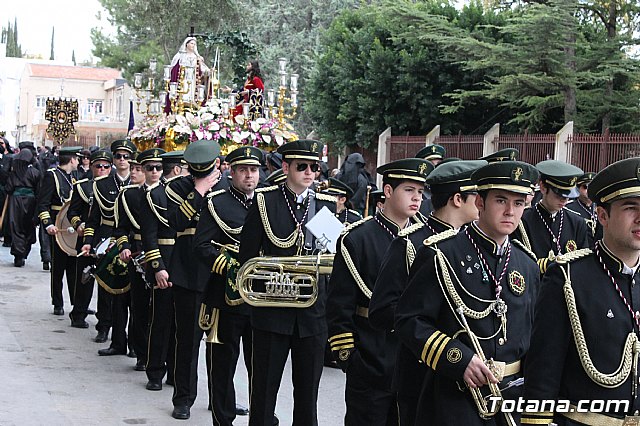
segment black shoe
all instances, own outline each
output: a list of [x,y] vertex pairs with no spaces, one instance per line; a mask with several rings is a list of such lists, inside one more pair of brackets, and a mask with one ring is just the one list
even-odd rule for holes
[[22,267],[25,265],[25,261],[24,259],[19,257],[15,257],[14,260],[14,266],[17,267]]
[[172,417],[176,419],[180,419],[185,420],[190,418],[190,407],[186,406],[175,406],[172,413]]
[[273,421],[273,426],[279,426],[279,420],[275,413],[274,412]]
[[112,347],[102,349],[97,352],[101,356],[124,355],[126,355],[126,351],[124,351],[118,350]]
[[[146,386],[146,389],[152,391],[158,391],[162,390],[162,383],[161,381],[157,381],[149,380]],[[189,414],[187,411],[187,417],[185,418],[189,418],[188,414]],[[175,414],[175,410],[174,408],[174,412]]]
[[11,247],[11,246],[10,242],[8,242],[4,241],[2,245],[2,247]]
[[71,327],[76,328],[80,328],[84,329],[89,328],[89,324],[83,319],[73,319],[70,314],[69,316],[71,320]]
[[132,349],[130,349],[127,355],[130,358],[137,358],[137,356],[136,352]]
[[50,262],[43,262],[43,270],[47,271],[50,270]]
[[54,307],[53,314],[56,315],[60,315],[58,316],[64,315],[64,311],[63,307]]
[[108,337],[108,331],[100,330],[94,340],[94,342],[99,343],[103,343],[107,341]]
[[95,315],[96,313],[96,311],[92,309],[89,309],[89,307],[86,311],[87,315]]
[[172,379],[167,378],[165,382],[165,384],[169,385],[170,386],[174,386],[174,380]]
[[245,416],[249,414],[249,409],[241,405],[236,403],[235,412],[236,415],[241,416]]
[[146,369],[146,363],[142,360],[137,360],[136,364],[134,368],[135,371],[145,371]]

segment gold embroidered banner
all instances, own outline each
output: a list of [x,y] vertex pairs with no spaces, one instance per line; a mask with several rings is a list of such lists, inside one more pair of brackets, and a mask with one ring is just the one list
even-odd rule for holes
[[78,121],[78,100],[48,98],[46,102],[45,119],[50,121],[46,131],[52,138],[56,140],[58,144],[62,144],[67,139],[69,135],[75,135],[76,131],[73,124]]

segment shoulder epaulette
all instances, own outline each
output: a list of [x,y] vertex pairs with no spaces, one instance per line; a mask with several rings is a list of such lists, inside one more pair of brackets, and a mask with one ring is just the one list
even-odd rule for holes
[[566,207],[562,208],[566,211],[570,212],[582,218],[581,214],[578,212],[573,210]]
[[166,183],[171,182],[176,179],[182,177],[182,175],[177,175],[175,176],[174,176],[170,178],[165,180]]
[[207,197],[209,199],[210,199],[216,196],[226,192],[226,189],[220,189],[215,191],[214,191],[208,194]]
[[587,256],[591,254],[592,250],[588,248],[585,248],[570,252],[557,256],[554,260],[559,264],[566,264]]
[[423,227],[424,227],[424,223],[420,222],[413,224],[408,227],[403,229],[398,233],[398,237],[404,237],[411,234],[412,233]]
[[78,185],[85,182],[89,181],[89,178],[83,178],[85,179],[78,180],[74,182],[74,185]]
[[121,191],[123,191],[127,189],[135,188],[139,188],[141,186],[134,184],[130,185],[127,185],[121,188]]
[[356,215],[361,218],[362,218],[362,215],[357,211],[352,209],[348,209],[348,211],[355,215]]
[[433,235],[424,240],[423,244],[426,246],[430,246],[453,237],[458,234],[458,230],[454,229],[449,229],[447,230]]
[[335,203],[337,202],[337,198],[334,196],[326,194],[320,193],[315,193],[315,198],[318,200],[331,202]]
[[342,230],[341,234],[344,235],[346,234],[355,228],[363,224],[369,220],[373,218],[373,216],[369,216],[367,217],[352,223],[347,226]]
[[272,186],[260,188],[255,189],[255,192],[265,192],[272,191],[278,188],[278,185],[274,185]]
[[109,177],[111,175],[103,175],[105,176],[96,177],[93,179],[95,183],[96,182],[102,180]]
[[538,261],[536,256],[524,243],[517,239],[511,239],[512,242],[519,248],[532,258],[534,261]]
[[54,172],[56,169],[56,167],[52,167],[52,168],[47,169],[47,171]]

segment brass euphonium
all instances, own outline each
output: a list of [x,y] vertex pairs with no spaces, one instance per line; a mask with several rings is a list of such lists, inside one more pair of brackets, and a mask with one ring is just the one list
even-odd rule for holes
[[212,308],[211,313],[207,313],[207,306],[205,303],[201,303],[201,306],[199,316],[199,325],[201,329],[205,331],[209,331],[206,339],[206,343],[223,344],[219,339],[218,335],[219,313],[219,309],[215,308]]
[[[489,419],[500,412],[500,408],[504,399],[498,384],[493,383],[487,380],[490,394],[486,395],[482,394],[480,388],[469,388],[473,399],[477,407],[480,417],[484,419]],[[479,340],[468,324],[462,307],[457,307],[456,311],[460,317],[464,330],[468,335],[477,356],[493,371],[493,359],[487,359],[480,344]],[[508,412],[503,412],[507,426],[517,426],[512,414]],[[491,399],[497,399],[499,402],[495,405],[494,410],[490,410],[488,402]]]
[[313,305],[318,298],[318,280],[320,275],[331,274],[334,254],[320,254],[315,255],[280,257],[257,257],[249,260],[239,270],[237,276],[237,285],[239,294],[245,302],[253,306],[262,307],[286,307],[305,308]]

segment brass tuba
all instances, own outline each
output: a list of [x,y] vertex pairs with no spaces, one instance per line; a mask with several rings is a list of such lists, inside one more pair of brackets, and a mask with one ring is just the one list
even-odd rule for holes
[[218,335],[219,313],[219,309],[213,307],[210,314],[207,311],[207,306],[205,303],[201,303],[201,306],[199,316],[199,325],[201,329],[205,331],[209,331],[206,339],[206,343],[223,344],[219,339]]
[[[477,407],[480,418],[487,420],[494,416],[500,412],[500,408],[504,399],[498,384],[494,384],[487,380],[490,394],[485,396],[481,393],[480,388],[470,388],[472,397]],[[468,335],[471,341],[473,348],[480,359],[493,371],[494,359],[487,360],[478,338],[468,324],[462,307],[458,307],[456,311],[460,317],[464,330]],[[507,426],[518,426],[510,412],[503,412]],[[498,398],[499,402],[496,406],[496,410],[490,411],[488,401],[491,398]]]
[[332,269],[334,254],[319,254],[315,255],[280,257],[257,257],[249,260],[239,270],[237,276],[237,286],[240,295],[245,302],[255,307],[283,307],[306,308],[314,304],[318,296],[318,283],[319,275],[330,274]]

